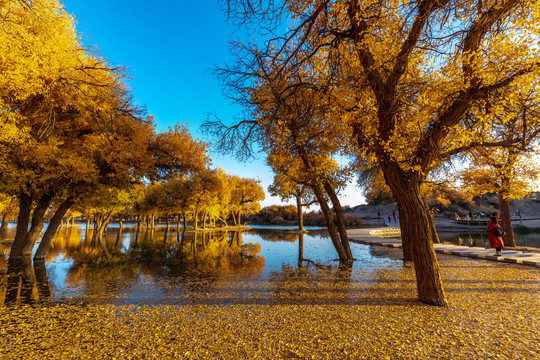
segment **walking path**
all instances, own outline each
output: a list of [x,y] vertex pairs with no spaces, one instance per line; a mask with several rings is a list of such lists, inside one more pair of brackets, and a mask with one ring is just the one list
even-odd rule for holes
[[[495,261],[521,264],[531,266],[540,267],[540,253],[529,253],[511,250],[502,250],[502,256],[494,256],[495,249],[487,249],[480,247],[475,247],[461,246],[450,244],[434,244],[435,251],[438,253]],[[372,232],[378,231],[391,230],[387,228],[382,229],[351,229],[347,231],[350,241],[368,245],[374,245],[397,248],[401,248],[401,240],[396,238],[385,238],[371,235]]]

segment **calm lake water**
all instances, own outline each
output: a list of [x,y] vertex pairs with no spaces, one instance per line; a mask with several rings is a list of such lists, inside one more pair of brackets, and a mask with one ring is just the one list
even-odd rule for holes
[[[60,228],[53,242],[53,248],[45,262],[8,265],[9,246],[0,245],[0,273],[0,304],[45,302],[95,304],[213,304],[240,303],[284,303],[295,297],[295,301],[317,303],[325,291],[325,301],[337,304],[355,302],[366,295],[359,287],[372,283],[374,290],[389,271],[410,268],[412,264],[403,262],[398,251],[352,243],[351,250],[357,261],[350,267],[340,263],[326,231],[320,228],[307,228],[310,233],[301,235],[294,232],[294,227],[271,227],[255,226],[250,230],[242,232],[188,232],[181,234],[161,228],[151,230],[126,227],[121,232],[117,225],[110,225],[104,240],[111,257],[103,256],[103,245],[92,239],[92,230],[86,231],[84,225]],[[441,240],[482,247],[487,239],[485,234],[440,233]],[[516,235],[518,245],[540,247],[540,234]],[[324,291],[325,284],[333,285]]]
[[[162,229],[150,230],[127,227],[120,231],[118,227],[110,226],[105,238],[107,250],[112,254],[109,258],[103,256],[102,246],[92,239],[92,230],[86,233],[84,225],[60,228],[53,242],[53,249],[44,263],[30,263],[8,268],[6,259],[9,250],[5,246],[0,285],[0,303],[48,301],[65,303],[156,304],[161,303],[172,304],[203,303],[207,304],[240,303],[256,299],[257,303],[272,303],[278,298],[283,301],[282,292],[313,286],[314,290],[323,282],[339,282],[372,281],[374,273],[404,266],[403,261],[388,256],[388,250],[372,248],[358,244],[351,244],[353,255],[357,260],[352,267],[341,266],[325,230],[308,227],[309,233],[301,235],[286,227],[276,228],[255,227],[249,231],[237,232],[188,232],[184,234]],[[338,303],[351,300],[356,295],[351,291],[351,297],[340,294]]]

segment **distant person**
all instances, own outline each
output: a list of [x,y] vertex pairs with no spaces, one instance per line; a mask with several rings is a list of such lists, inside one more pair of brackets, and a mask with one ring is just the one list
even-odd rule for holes
[[495,215],[490,217],[491,222],[490,222],[486,231],[488,232],[488,237],[491,248],[495,248],[496,250],[495,256],[501,256],[501,251],[504,246],[504,243],[502,237],[505,234],[501,228]]
[[379,220],[381,218],[380,213],[381,212],[377,212],[378,218]]
[[397,217],[394,213],[394,222],[397,223]]
[[497,222],[500,218],[498,212],[494,212],[492,215],[493,217],[494,215],[497,219]]
[[388,218],[388,222],[391,223],[391,217],[389,214]]

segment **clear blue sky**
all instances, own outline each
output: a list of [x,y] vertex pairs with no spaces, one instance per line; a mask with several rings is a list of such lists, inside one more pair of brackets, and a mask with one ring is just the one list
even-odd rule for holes
[[[147,108],[149,113],[153,115],[159,130],[163,130],[179,121],[187,123],[193,137],[206,140],[199,128],[209,112],[215,112],[223,120],[230,120],[239,110],[223,96],[218,82],[209,74],[209,69],[216,65],[223,65],[228,59],[228,40],[236,38],[233,27],[226,23],[224,13],[220,10],[217,0],[175,1],[155,0],[151,2],[147,1],[105,0],[86,1],[80,0],[63,0],[66,10],[76,18],[77,29],[86,45],[94,45],[109,62],[127,67],[132,78],[129,82],[136,103]],[[218,154],[211,154],[214,166],[222,167],[226,172],[244,177],[259,178],[265,190],[272,181],[272,174],[262,159],[246,164],[240,163],[230,158],[220,159]],[[343,205],[357,205],[364,200],[356,189],[348,188],[343,199]],[[279,203],[279,199],[267,197],[263,205]]]

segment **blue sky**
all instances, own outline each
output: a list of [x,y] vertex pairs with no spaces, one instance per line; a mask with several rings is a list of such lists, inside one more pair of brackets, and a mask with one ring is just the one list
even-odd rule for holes
[[[193,137],[206,140],[199,128],[209,112],[214,112],[223,120],[230,120],[239,110],[222,95],[218,81],[212,77],[209,71],[214,65],[223,65],[229,58],[228,40],[236,38],[235,27],[226,23],[224,14],[219,7],[217,0],[177,1],[153,0],[155,1],[97,0],[93,1],[73,0],[64,0],[65,9],[76,18],[77,30],[83,37],[83,44],[94,45],[109,62],[127,67],[132,78],[129,82],[136,103],[147,108],[153,116],[160,131],[179,122],[188,122],[188,126]],[[223,168],[226,172],[240,176],[260,179],[265,190],[272,181],[272,174],[263,159],[245,164],[230,158],[222,158],[217,154],[211,154],[214,166]],[[344,193],[343,204],[354,206],[364,201],[358,190],[351,187]],[[279,199],[267,197],[262,206],[279,203]]]

